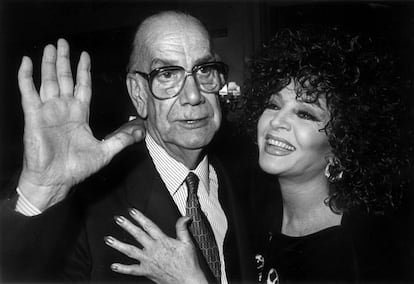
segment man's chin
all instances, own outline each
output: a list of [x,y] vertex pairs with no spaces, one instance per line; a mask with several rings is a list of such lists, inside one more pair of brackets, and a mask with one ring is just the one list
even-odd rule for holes
[[184,136],[184,135],[176,137],[176,145],[180,145],[183,148],[190,150],[199,150],[204,148],[207,147],[212,140],[214,135],[210,135],[206,136],[201,133],[193,135],[188,135]]
[[186,149],[189,150],[201,150],[208,146],[209,142],[210,144],[211,139],[203,140],[197,139],[193,139],[195,140],[188,140],[183,143],[180,143],[181,147]]

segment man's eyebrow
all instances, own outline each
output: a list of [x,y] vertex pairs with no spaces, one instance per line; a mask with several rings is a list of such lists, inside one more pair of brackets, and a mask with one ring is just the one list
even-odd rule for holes
[[166,66],[177,65],[177,63],[171,60],[167,60],[158,58],[153,58],[150,64],[151,71],[153,68],[154,70],[154,66],[159,65],[159,67]]
[[[152,59],[150,66],[152,70],[153,68],[154,70],[154,66],[159,65],[159,67],[166,66],[180,66],[176,60],[172,60],[157,58]],[[195,61],[194,66],[197,65],[205,63],[214,61],[215,59],[215,57],[213,55],[209,54],[205,56],[200,58]]]
[[197,65],[213,61],[215,61],[215,57],[213,55],[209,54],[210,55],[207,55],[196,60],[194,65]]

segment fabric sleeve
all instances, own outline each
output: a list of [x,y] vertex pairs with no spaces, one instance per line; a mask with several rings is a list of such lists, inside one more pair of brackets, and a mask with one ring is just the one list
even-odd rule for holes
[[15,209],[18,212],[26,216],[34,216],[38,215],[42,213],[39,209],[32,204],[20,190],[18,187],[16,190],[18,196]]

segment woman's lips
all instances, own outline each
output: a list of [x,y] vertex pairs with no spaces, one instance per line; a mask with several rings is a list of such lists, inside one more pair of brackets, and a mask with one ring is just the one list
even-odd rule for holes
[[286,140],[282,138],[267,134],[265,138],[265,143],[264,148],[267,153],[272,155],[283,156],[287,155],[291,153],[297,149],[290,143]]

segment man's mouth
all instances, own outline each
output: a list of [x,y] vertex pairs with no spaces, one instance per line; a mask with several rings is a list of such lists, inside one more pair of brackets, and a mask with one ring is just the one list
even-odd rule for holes
[[185,127],[188,128],[199,128],[205,126],[208,122],[207,116],[202,118],[192,119],[184,119],[177,121]]
[[198,122],[204,120],[202,119],[195,119],[191,120],[184,120],[185,123],[190,124],[194,124]]

